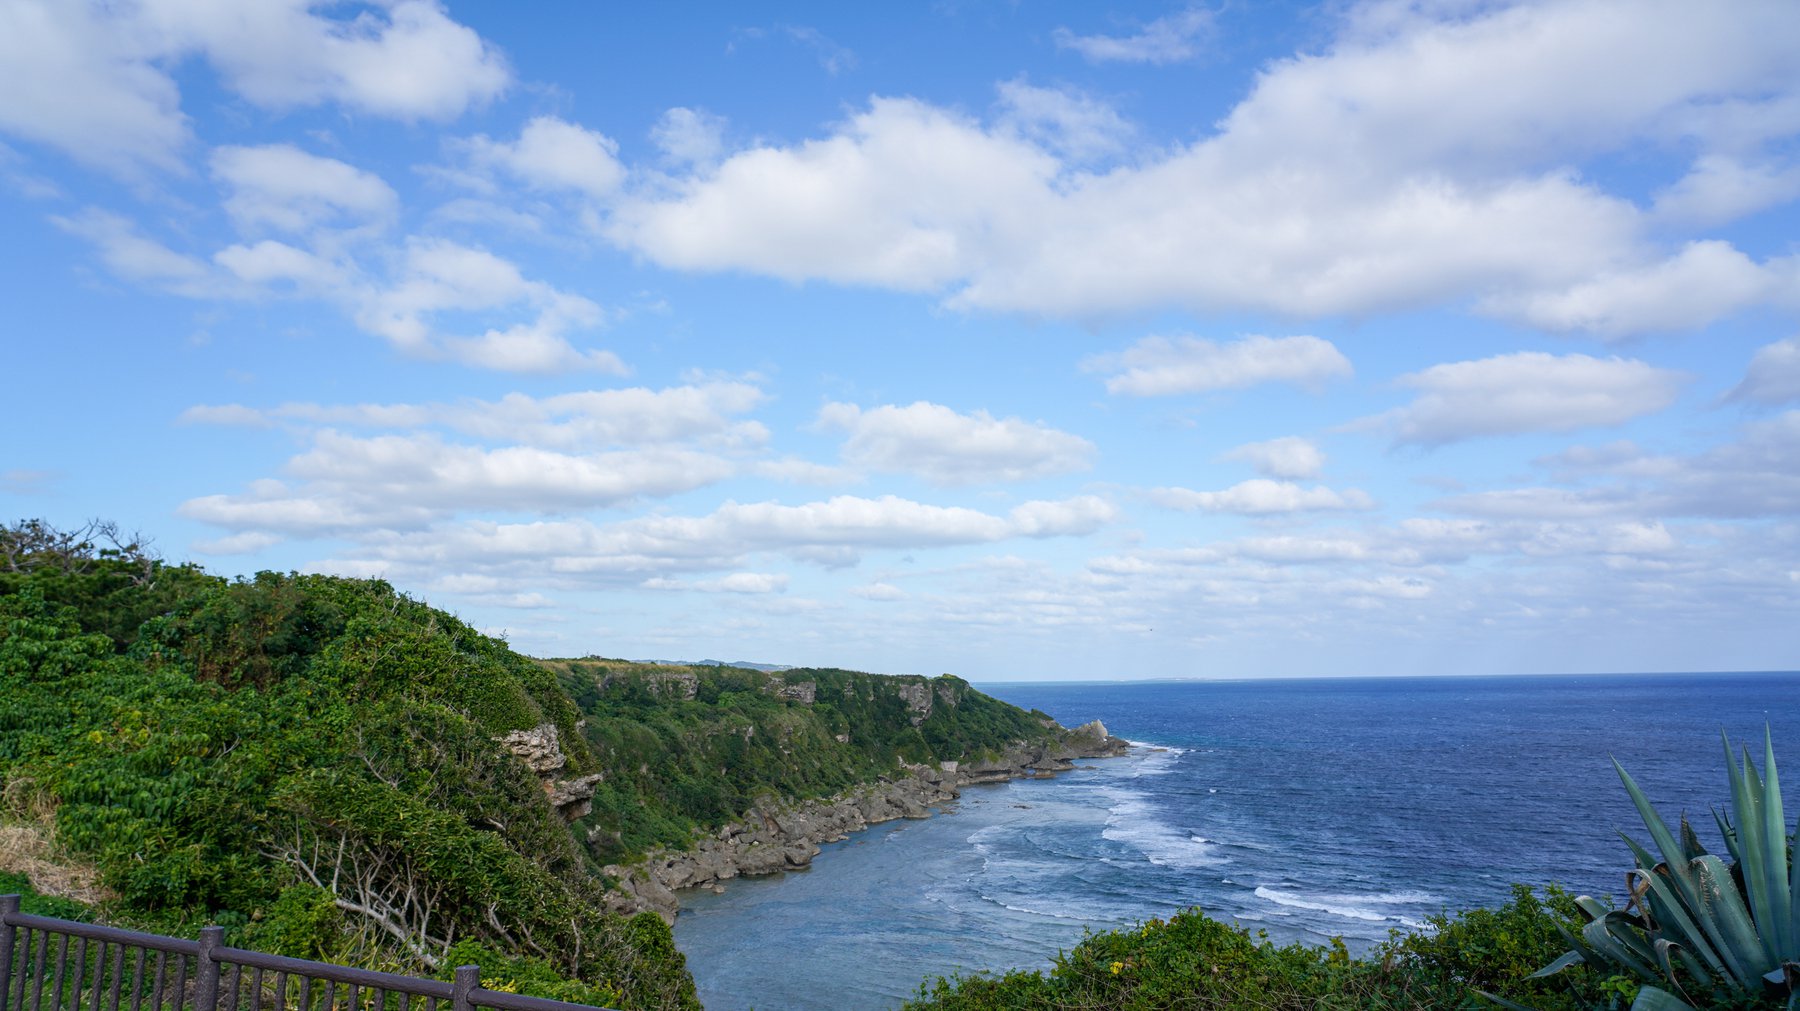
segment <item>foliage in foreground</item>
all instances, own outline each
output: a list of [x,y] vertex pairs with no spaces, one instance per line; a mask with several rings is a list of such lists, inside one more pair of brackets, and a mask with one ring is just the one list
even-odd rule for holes
[[1360,1011],[1364,1009],[1469,1009],[1481,1007],[1474,990],[1486,988],[1549,1010],[1608,1006],[1608,982],[1583,969],[1556,981],[1526,979],[1531,970],[1558,951],[1563,942],[1557,928],[1577,921],[1573,897],[1552,885],[1539,894],[1516,885],[1511,901],[1497,908],[1431,918],[1429,932],[1395,936],[1364,959],[1351,957],[1343,946],[1279,945],[1190,909],[1165,921],[1153,920],[1134,929],[1094,934],[1056,958],[1051,970],[941,979],[923,988],[907,1011],[1057,1011],[1074,1008],[1126,1011]]
[[1578,899],[1587,922],[1567,938],[1574,948],[1544,968],[1539,975],[1552,975],[1575,965],[1603,966],[1627,974],[1642,984],[1633,1011],[1693,1011],[1698,1007],[1800,1006],[1800,871],[1793,867],[1793,839],[1785,820],[1771,736],[1766,732],[1762,776],[1745,748],[1741,765],[1734,764],[1729,739],[1724,742],[1733,818],[1715,815],[1733,865],[1708,852],[1684,819],[1678,836],[1656,812],[1643,792],[1621,766],[1614,764],[1656,847],[1657,856],[1627,836],[1635,861],[1630,906],[1619,911],[1584,895]]
[[580,714],[549,672],[489,637],[376,581],[266,573],[235,582],[143,557],[134,545],[102,549],[37,524],[0,529],[0,776],[9,808],[1,816],[24,820],[100,871],[105,919],[185,935],[209,920],[227,926],[229,943],[285,954],[409,971],[441,967],[460,941],[505,953],[520,988],[574,990],[628,1008],[697,1009],[692,980],[660,919],[603,914],[606,889],[534,776],[494,738],[549,723],[561,732],[570,775],[596,769],[576,727]]

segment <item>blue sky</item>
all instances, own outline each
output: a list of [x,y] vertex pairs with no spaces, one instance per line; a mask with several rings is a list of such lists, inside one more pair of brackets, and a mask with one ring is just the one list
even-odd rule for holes
[[1038,3],[621,5],[0,0],[0,194],[9,421],[0,449],[0,513],[73,525],[97,515],[152,536],[162,554],[231,575],[275,568],[379,576],[536,654],[740,659],[1003,679],[1764,669],[1800,666],[1800,12],[1789,2]]

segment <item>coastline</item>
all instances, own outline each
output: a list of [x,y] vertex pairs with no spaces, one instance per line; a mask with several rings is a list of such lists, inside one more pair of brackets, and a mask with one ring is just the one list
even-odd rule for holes
[[824,844],[843,840],[874,825],[900,819],[924,819],[960,796],[962,787],[1027,778],[1049,778],[1074,768],[1073,760],[1123,756],[1134,747],[1133,743],[1111,735],[1098,719],[1066,731],[1052,744],[1016,744],[998,757],[970,762],[946,761],[936,766],[903,764],[896,774],[831,797],[798,802],[757,804],[743,819],[729,823],[685,851],[654,851],[636,863],[601,868],[618,883],[610,894],[609,910],[629,914],[650,910],[671,924],[680,910],[679,890],[702,888],[723,891],[723,882],[742,876],[760,876],[807,868]]

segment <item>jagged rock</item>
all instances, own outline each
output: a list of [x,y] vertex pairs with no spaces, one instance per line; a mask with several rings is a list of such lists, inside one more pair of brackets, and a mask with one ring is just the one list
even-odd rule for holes
[[909,719],[912,725],[916,727],[929,717],[933,702],[933,692],[931,686],[923,681],[900,682],[896,687],[897,693],[906,704],[910,714]]
[[815,702],[817,683],[813,681],[806,681],[797,683],[783,685],[776,694],[780,697],[810,706]]
[[574,778],[545,780],[545,789],[550,802],[568,822],[572,822],[592,812],[592,799],[597,785],[603,778],[601,774],[596,773]]
[[547,722],[527,730],[516,730],[499,737],[498,742],[522,760],[535,773],[541,776],[562,768],[568,760],[560,747],[559,733],[554,723]]

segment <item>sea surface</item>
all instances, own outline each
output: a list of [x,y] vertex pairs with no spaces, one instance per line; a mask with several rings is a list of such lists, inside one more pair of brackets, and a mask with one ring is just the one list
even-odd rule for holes
[[1720,730],[1761,757],[1765,725],[1773,731],[1778,761],[1786,762],[1790,824],[1800,799],[1800,674],[1737,674],[976,685],[993,695],[1072,725],[1100,718],[1112,734],[1142,743],[1128,757],[1089,761],[1054,779],[967,788],[948,812],[927,820],[888,823],[826,847],[807,872],[728,882],[724,893],[688,892],[674,930],[708,1010],[890,1008],[915,994],[926,976],[1043,968],[1090,930],[1112,929],[1194,906],[1282,941],[1342,938],[1359,953],[1436,913],[1502,903],[1512,882],[1552,883],[1599,896],[1619,893],[1630,857],[1616,830],[1647,840],[1609,759],[1616,758],[1671,820],[1686,812],[1709,845],[1717,844],[1711,809],[1728,801]]

